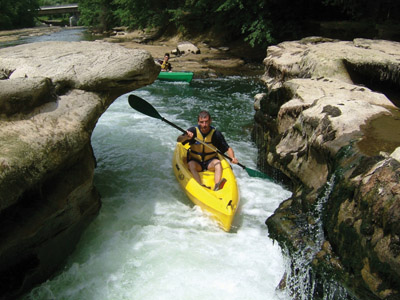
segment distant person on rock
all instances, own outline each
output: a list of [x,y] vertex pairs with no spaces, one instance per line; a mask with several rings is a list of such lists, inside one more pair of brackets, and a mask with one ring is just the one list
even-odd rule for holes
[[196,138],[211,146],[212,148],[217,149],[223,153],[227,152],[228,155],[231,159],[232,163],[237,164],[238,162],[233,150],[227,143],[222,133],[218,130],[211,126],[211,121],[212,122],[210,114],[206,111],[201,111],[198,116],[198,126],[189,128],[186,133],[178,137],[177,141],[184,144],[188,142],[190,143],[190,149],[188,153],[188,166],[195,180],[201,185],[206,187],[201,181],[198,172],[206,170],[214,171],[214,183],[215,181],[214,191],[221,189],[226,181],[226,179],[222,178],[222,168],[221,163],[217,156],[217,153],[195,139]]
[[166,71],[171,71],[172,67],[170,63],[169,64],[169,60],[170,56],[169,53],[165,53],[164,58],[164,59],[161,63],[161,71],[165,72]]

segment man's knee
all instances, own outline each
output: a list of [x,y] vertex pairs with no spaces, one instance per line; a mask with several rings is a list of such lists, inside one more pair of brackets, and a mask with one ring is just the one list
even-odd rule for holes
[[189,161],[188,164],[188,166],[190,170],[201,171],[201,166],[196,162],[192,160],[193,161]]
[[220,160],[214,159],[216,160],[214,160],[209,164],[208,169],[211,170],[216,170],[214,169],[219,168],[221,167],[221,163]]

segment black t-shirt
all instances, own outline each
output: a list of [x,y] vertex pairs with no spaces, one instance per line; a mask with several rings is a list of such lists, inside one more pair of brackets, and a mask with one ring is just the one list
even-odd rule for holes
[[[225,139],[223,135],[219,130],[215,129],[215,131],[212,137],[211,143],[220,151],[223,153],[225,153],[229,148],[229,146]],[[193,133],[194,135],[193,139],[188,141],[191,144],[195,143],[196,132],[196,127],[191,127],[187,130]],[[211,127],[211,129],[214,129],[214,127]]]

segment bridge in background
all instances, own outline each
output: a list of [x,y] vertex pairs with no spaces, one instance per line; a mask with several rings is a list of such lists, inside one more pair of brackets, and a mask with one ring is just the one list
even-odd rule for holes
[[38,15],[40,16],[49,15],[64,14],[66,13],[79,14],[78,8],[78,4],[76,3],[74,4],[69,4],[54,6],[43,6],[39,8]]

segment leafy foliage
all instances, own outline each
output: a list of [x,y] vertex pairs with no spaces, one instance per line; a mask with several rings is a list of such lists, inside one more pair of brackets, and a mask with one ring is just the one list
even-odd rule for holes
[[375,22],[381,22],[391,20],[399,20],[400,12],[400,1],[394,0],[382,0],[378,1],[374,0],[322,0],[323,4],[338,7],[345,13],[350,17],[355,20],[369,19]]
[[[110,26],[127,26],[132,29],[155,28],[174,28],[181,32],[201,32],[211,29],[221,32],[228,41],[240,38],[245,39],[251,46],[268,44],[284,38],[294,38],[302,29],[302,21],[304,16],[310,16],[313,11],[318,15],[322,8],[327,8],[330,4],[321,2],[326,0],[299,0],[295,1],[285,0],[254,0],[250,2],[243,0],[153,0],[112,0],[107,6],[103,0],[79,0],[82,24],[90,26],[98,26],[102,28],[110,28]],[[108,19],[99,16],[102,15],[108,15]],[[100,13],[100,6],[103,13]]]
[[86,0],[79,2],[79,9],[81,14],[80,17],[80,24],[87,26],[96,26],[99,30],[104,31],[110,29],[118,23],[115,20],[113,12],[117,9],[112,3],[112,1],[104,0]]
[[0,29],[12,28],[33,25],[34,11],[37,6],[64,4],[78,2],[81,15],[79,24],[98,28],[103,31],[108,30],[115,26],[127,26],[133,29],[156,28],[161,30],[174,29],[184,33],[203,32],[210,29],[222,33],[227,40],[244,39],[252,46],[263,46],[283,40],[298,38],[304,32],[306,24],[305,20],[368,20],[368,22],[389,22],[394,20],[398,21],[400,14],[400,1],[396,0],[293,0],[255,0],[249,1],[239,0],[139,0],[0,0]]
[[143,28],[152,27],[163,26],[168,19],[168,12],[164,10],[166,7],[167,1],[159,1],[153,0],[141,1],[119,0],[115,0],[111,2],[116,6],[116,10],[113,12],[116,18],[120,21],[120,25],[128,26],[134,28]]
[[0,15],[0,28],[1,30],[17,28],[30,27],[34,26],[35,23],[34,18],[37,14],[37,10],[39,6],[37,0],[0,0],[0,8],[1,6]]

